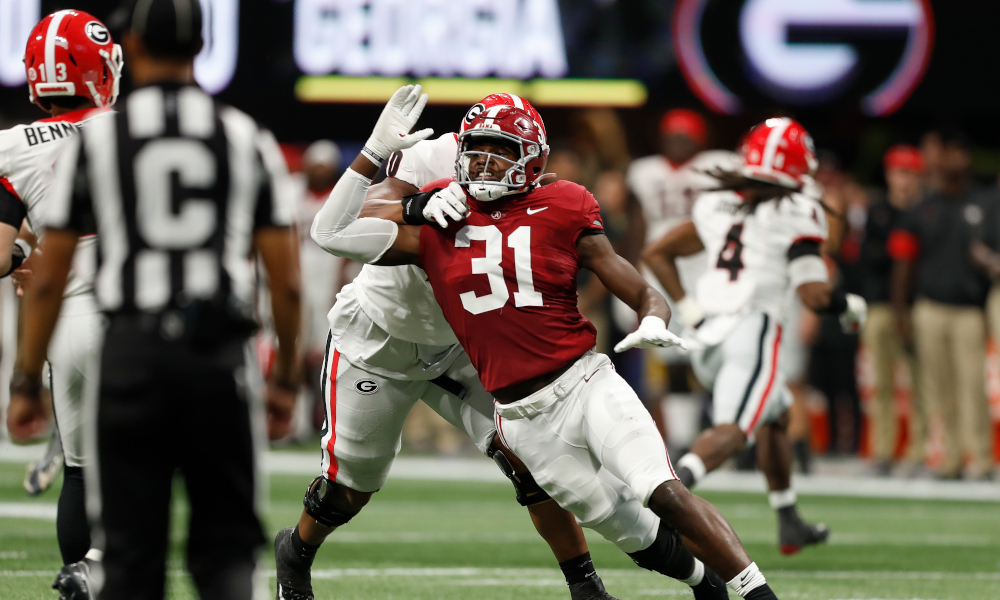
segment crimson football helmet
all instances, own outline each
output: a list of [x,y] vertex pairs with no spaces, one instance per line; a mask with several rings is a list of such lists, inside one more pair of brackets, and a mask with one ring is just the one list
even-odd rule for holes
[[44,109],[49,110],[47,98],[59,96],[81,96],[93,101],[97,107],[112,106],[117,98],[123,61],[121,47],[114,43],[107,28],[102,22],[86,12],[75,10],[62,10],[44,17],[32,30],[27,43],[24,59],[29,88],[30,100]]
[[546,133],[544,123],[538,111],[525,99],[519,96],[508,93],[490,94],[478,103],[472,106],[466,114],[460,126],[460,133],[464,132],[476,117],[487,109],[496,106],[512,106],[526,111],[536,123],[538,123],[543,134]]
[[800,190],[805,182],[804,178],[813,174],[818,166],[814,145],[810,135],[800,123],[788,118],[771,118],[753,128],[744,138],[741,149],[744,164],[739,173],[749,179],[794,190]]
[[[457,182],[467,189],[468,193],[480,201],[493,201],[505,196],[530,191],[543,172],[549,153],[543,125],[532,117],[528,110],[506,105],[497,105],[485,110],[471,120],[465,129],[458,137],[458,154],[456,164]],[[506,170],[500,181],[490,181],[485,178],[486,166],[481,177],[473,178],[469,171],[472,157],[485,154],[487,161],[496,161],[502,165],[511,164],[510,160],[492,153],[468,149],[476,142],[485,138],[492,138],[514,144],[519,156]]]

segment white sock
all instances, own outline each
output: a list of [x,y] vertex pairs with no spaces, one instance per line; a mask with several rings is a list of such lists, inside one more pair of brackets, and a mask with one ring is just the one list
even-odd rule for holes
[[691,471],[696,483],[706,475],[707,469],[701,457],[693,453],[688,453],[681,458],[676,465],[679,467],[686,467]]
[[693,587],[701,583],[704,577],[705,569],[704,564],[696,558],[694,560],[694,567],[691,574],[688,578],[681,580],[681,582]]
[[103,557],[103,551],[95,548],[90,548],[84,558],[97,562],[101,562]]
[[741,597],[745,597],[747,593],[765,584],[766,580],[755,563],[751,563],[748,567],[726,584]]
[[789,488],[789,489],[778,491],[773,491],[769,493],[769,502],[772,509],[777,510],[790,506],[795,506],[797,499],[794,489]]

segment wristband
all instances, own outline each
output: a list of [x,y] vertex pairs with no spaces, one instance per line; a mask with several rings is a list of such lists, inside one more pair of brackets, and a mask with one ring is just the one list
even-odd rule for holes
[[424,209],[432,196],[443,188],[435,188],[428,191],[422,192],[404,197],[401,202],[403,207],[403,222],[409,225],[422,225],[431,223],[423,215]]
[[847,294],[840,288],[832,290],[829,303],[827,307],[816,312],[819,314],[834,315],[840,315],[848,309]]
[[31,254],[31,246],[26,240],[20,239],[16,239],[13,246],[11,256],[11,266],[9,270],[0,276],[0,278],[7,277],[24,263]]
[[34,398],[40,397],[42,386],[40,375],[29,375],[18,367],[12,372],[10,383],[10,390],[11,394],[19,394]]
[[385,159],[385,158],[372,149],[366,144],[361,150],[361,154],[369,160],[377,167],[381,167]]

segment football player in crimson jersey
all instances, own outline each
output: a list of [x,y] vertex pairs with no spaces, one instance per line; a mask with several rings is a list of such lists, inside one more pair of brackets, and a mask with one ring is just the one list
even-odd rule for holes
[[[327,423],[322,437],[323,473],[308,488],[298,525],[280,530],[275,540],[278,593],[283,598],[310,598],[312,594],[309,570],[318,547],[333,530],[359,512],[384,481],[398,448],[401,424],[418,398],[470,436],[484,453],[491,455],[515,486],[517,502],[527,507],[536,529],[549,544],[563,571],[573,600],[610,600],[590,559],[587,543],[573,516],[548,497],[521,462],[501,444],[496,433],[493,398],[485,389],[438,306],[423,270],[415,266],[376,266],[367,264],[353,283],[343,289],[329,315],[330,337],[325,362],[329,378],[323,376]],[[346,182],[337,185],[311,232],[330,253],[354,257],[356,238],[338,236],[342,222],[325,219],[344,200],[365,217],[387,210],[402,223],[402,198],[435,180],[454,174],[458,133],[410,143],[429,134],[426,130],[409,136],[370,140],[368,156],[388,157],[382,167],[388,177],[364,196],[370,182],[349,169]],[[593,511],[588,525],[629,553],[652,547],[659,521],[621,481],[602,471],[602,484],[606,492],[601,508]],[[673,550],[674,575],[690,585],[698,599],[725,598],[724,583],[679,544]],[[495,106],[521,107],[540,123],[541,118],[526,100],[511,94],[492,94],[469,109],[458,130],[463,133],[480,113]],[[428,214],[444,221],[447,204],[428,205]],[[399,110],[411,90],[403,89],[394,110]],[[412,108],[407,120],[415,123],[417,108]],[[367,219],[363,225],[393,224]]]
[[[643,317],[639,329],[625,338],[615,350],[684,344],[665,329],[670,314],[665,300],[625,261],[616,255],[604,235],[596,201],[584,188],[564,181],[538,187],[549,150],[540,124],[521,108],[498,106],[480,113],[459,137],[455,180],[445,181],[403,201],[402,215],[384,212],[396,220],[360,217],[364,194],[377,170],[379,153],[363,150],[314,222],[312,236],[324,248],[370,264],[421,264],[443,313],[496,403],[497,428],[504,446],[518,454],[543,490],[586,526],[606,519],[608,489],[597,471],[606,470],[620,480],[661,519],[654,534],[616,543],[641,566],[677,578],[703,578],[676,554],[686,543],[743,598],[776,598],[726,521],[711,505],[692,495],[675,477],[659,432],[634,392],[614,370],[606,356],[593,352],[595,328],[577,311],[576,279],[579,268],[590,268],[615,295],[623,299]],[[397,117],[394,96],[377,123],[373,139],[393,139],[393,133],[404,135],[414,123]],[[720,581],[705,576],[703,583],[726,595]]]
[[[643,257],[677,304],[680,320],[690,329],[695,372],[706,387],[713,390],[713,428],[702,433],[688,453],[678,461],[678,476],[689,488],[756,437],[757,459],[770,488],[770,504],[778,512],[780,550],[785,554],[797,553],[803,546],[827,540],[828,528],[805,523],[796,512],[796,495],[790,484],[792,449],[787,432],[791,394],[783,378],[782,323],[790,290],[794,290],[804,305],[821,314],[838,315],[845,330],[856,331],[865,318],[866,306],[862,298],[831,287],[820,249],[828,234],[822,203],[802,192],[816,164],[811,138],[801,124],[786,118],[768,120],[750,131],[741,149],[742,166],[735,171],[716,171],[722,189],[703,193],[696,202],[691,220],[679,225],[646,249]],[[704,251],[708,263],[691,296],[681,283],[676,258]]]
[[[52,116],[46,119],[0,132],[0,256],[2,277],[13,273],[31,253],[31,243],[17,238],[23,222],[44,243],[44,233],[40,229],[46,207],[46,195],[54,179],[53,165],[67,142],[91,121],[107,117],[116,99],[122,64],[121,51],[102,22],[82,11],[64,10],[48,15],[37,24],[29,36],[24,58],[30,101]],[[56,530],[64,565],[55,584],[65,597],[88,597],[89,559],[99,560],[100,552],[90,548],[90,531],[86,519],[83,468],[89,461],[83,450],[83,395],[97,377],[97,361],[92,359],[99,350],[102,325],[91,282],[96,240],[91,231],[78,244],[57,327],[47,355],[53,404],[65,461],[64,483],[60,494]],[[14,377],[7,421],[13,439],[30,439],[49,427],[44,407],[26,400],[23,391],[38,393]],[[28,264],[18,271],[21,283],[27,280]]]

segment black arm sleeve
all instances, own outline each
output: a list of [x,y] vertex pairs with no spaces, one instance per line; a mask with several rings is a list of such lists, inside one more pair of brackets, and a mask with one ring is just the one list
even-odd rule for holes
[[794,242],[789,248],[787,255],[789,262],[790,262],[800,257],[810,255],[820,256],[820,241],[813,239],[804,239]]
[[21,224],[27,213],[24,205],[19,198],[12,193],[4,186],[0,184],[0,222],[8,224],[16,229],[20,229]]

